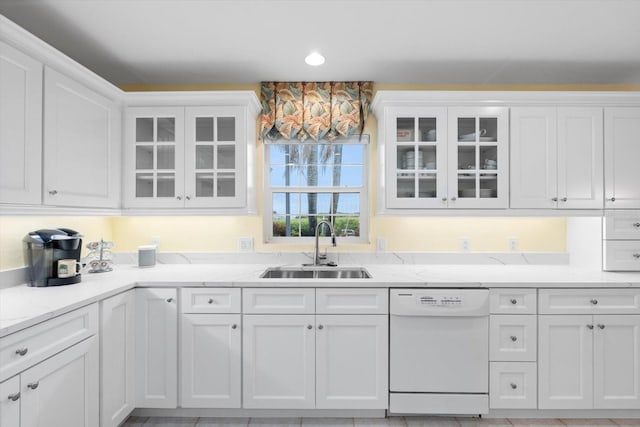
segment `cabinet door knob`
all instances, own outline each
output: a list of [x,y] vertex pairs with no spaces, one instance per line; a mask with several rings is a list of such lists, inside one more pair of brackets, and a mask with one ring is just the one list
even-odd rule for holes
[[187,201],[192,199],[191,198],[190,196],[186,196],[185,198]]
[[554,202],[557,202],[558,200],[558,198],[557,197],[553,197],[551,200]]
[[8,397],[8,399],[14,402],[18,400],[19,400],[20,396],[20,392],[18,392],[16,393],[10,394]]
[[636,228],[640,228],[640,222],[636,222],[631,225]]
[[616,198],[614,197],[610,197],[612,198],[606,199],[611,202],[615,202]]
[[175,300],[171,297],[169,298],[168,299],[167,297],[166,302],[171,303]]
[[510,301],[512,305],[516,305],[517,303],[517,299],[513,298],[511,299],[510,300]]
[[517,390],[517,384],[516,384],[512,382],[511,384],[510,382],[510,387],[515,390],[516,388]]
[[562,202],[567,202],[568,198],[566,197],[564,197],[560,199]]
[[448,201],[447,200],[447,198],[446,197],[442,197],[441,201],[442,200],[444,202]]
[[313,328],[313,326],[311,325],[307,325],[307,329],[309,329],[309,330]]
[[590,324],[585,325],[587,326],[587,328],[591,330],[594,329],[594,325]]
[[596,299],[591,299],[590,302],[591,304],[596,305],[598,304],[598,300]]
[[319,325],[318,328],[320,330],[321,330],[325,327],[323,325]]
[[234,324],[230,327],[233,329],[237,329],[237,324]]
[[451,201],[456,201],[457,200],[457,196],[456,198],[455,196],[451,198]]
[[31,383],[27,384],[27,388],[32,389],[30,390],[35,390],[37,389],[39,385],[39,381],[38,381]]
[[215,301],[211,298],[208,299],[208,304],[211,304]]
[[177,201],[178,200],[182,200],[181,196],[176,196]]
[[58,194],[58,191],[56,190],[50,190],[48,193],[53,196],[54,195]]
[[27,354],[28,350],[27,346],[16,350],[15,353],[20,356],[23,356]]
[[517,341],[517,336],[511,335],[513,336],[510,336],[511,341],[513,342]]
[[640,259],[640,253],[634,253],[632,256],[636,259]]
[[599,329],[604,329],[605,327],[605,325],[603,324],[599,324],[597,325]]

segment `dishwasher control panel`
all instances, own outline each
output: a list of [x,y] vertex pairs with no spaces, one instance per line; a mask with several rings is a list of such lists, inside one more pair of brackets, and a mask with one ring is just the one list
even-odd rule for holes
[[452,315],[465,316],[478,316],[489,315],[489,293],[488,289],[477,288],[473,289],[461,289],[390,289],[390,314],[394,315],[419,316],[448,316]]
[[461,306],[463,303],[463,299],[459,296],[451,296],[443,295],[439,296],[431,295],[420,295],[418,300],[419,304],[423,305],[434,306]]

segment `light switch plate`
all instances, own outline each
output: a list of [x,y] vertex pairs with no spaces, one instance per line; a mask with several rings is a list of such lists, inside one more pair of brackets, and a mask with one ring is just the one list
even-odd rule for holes
[[253,238],[249,237],[243,237],[239,238],[239,248],[240,252],[252,252],[253,250]]

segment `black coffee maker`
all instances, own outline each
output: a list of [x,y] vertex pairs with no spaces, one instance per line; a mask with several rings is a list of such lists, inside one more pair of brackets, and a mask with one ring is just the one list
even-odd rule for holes
[[73,230],[65,228],[43,229],[28,233],[23,239],[23,251],[29,279],[28,286],[41,287],[72,284],[81,282],[80,265],[82,242],[82,235]]

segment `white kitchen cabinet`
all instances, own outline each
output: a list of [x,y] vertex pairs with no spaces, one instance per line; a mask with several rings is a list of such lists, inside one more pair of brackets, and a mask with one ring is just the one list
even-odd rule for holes
[[490,352],[489,361],[535,361],[537,353],[537,340],[536,315],[490,315],[490,339],[489,348]]
[[640,209],[640,167],[638,167],[638,159],[640,159],[640,107],[623,107],[613,108],[604,109],[605,131],[604,153],[605,164],[605,208],[614,209]]
[[316,409],[386,409],[388,405],[388,315],[316,315]]
[[384,158],[381,163],[385,168],[384,175],[385,181],[381,187],[385,190],[386,208],[506,208],[508,204],[508,109],[504,107],[390,107],[385,108],[380,121]]
[[313,314],[259,315],[243,315],[243,408],[279,409],[311,409],[315,407],[315,320]]
[[0,42],[0,112],[0,203],[40,204],[42,200],[41,182],[42,178],[42,84],[43,64],[5,43]]
[[135,383],[136,407],[149,408],[175,408],[177,404],[177,330],[178,326],[176,289],[170,288],[136,288],[135,325],[136,336],[135,347]]
[[489,400],[490,408],[495,409],[535,409],[537,405],[537,364],[534,362],[490,362],[489,395]]
[[0,427],[20,427],[20,422],[21,389],[20,382],[20,376],[17,375],[0,383],[0,410]]
[[511,194],[510,207],[517,208],[578,209],[603,209],[603,128],[602,107],[515,107],[511,109]]
[[99,380],[98,351],[98,339],[94,336],[85,340],[25,371],[21,375],[21,394],[20,427],[47,427],[54,426],[77,427],[94,427],[99,425],[99,412],[98,389]]
[[120,179],[121,107],[115,102],[49,67],[45,67],[44,92],[44,174],[43,201],[45,205],[102,208],[117,208],[120,204]]
[[135,386],[135,374],[134,370],[135,362],[135,291],[131,290],[106,299],[101,302],[100,359],[100,384],[101,394],[100,409],[101,427],[119,426],[135,408],[135,398],[134,394]]

